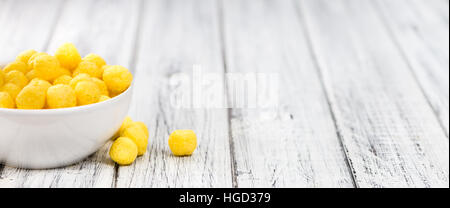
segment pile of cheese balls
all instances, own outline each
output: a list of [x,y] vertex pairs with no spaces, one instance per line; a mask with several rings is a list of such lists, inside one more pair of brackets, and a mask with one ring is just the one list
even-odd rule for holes
[[134,162],[137,157],[144,155],[147,149],[148,143],[149,134],[148,129],[143,122],[135,122],[129,117],[127,117],[116,134],[113,138],[115,140],[111,147],[109,152],[111,159],[120,165],[128,165]]
[[[148,144],[149,133],[145,124],[141,122],[135,122],[129,117],[127,117],[114,137],[115,140],[111,146],[109,154],[112,160],[121,165],[129,165],[133,163],[137,157],[145,154]],[[194,152],[197,146],[197,137],[193,130],[176,130],[169,136],[169,146],[172,152],[176,156],[189,156]]]
[[53,56],[43,52],[38,52],[34,50],[28,50],[21,53],[17,56],[16,60],[10,63],[0,70],[0,108],[35,109],[49,109],[66,108],[91,104],[104,101],[116,96],[128,89],[131,84],[133,77],[126,67],[115,65],[107,65],[103,58],[98,55],[91,53],[82,58],[74,45],[70,43],[65,43],[58,48]]
[[[116,65],[107,65],[103,58],[98,55],[91,53],[82,58],[74,45],[70,43],[65,43],[56,50],[54,56],[33,50],[24,51],[17,56],[16,60],[10,63],[0,70],[0,108],[35,109],[56,109],[87,105],[107,100],[120,94],[129,88],[133,79],[132,75],[127,68]],[[137,157],[145,154],[148,144],[149,134],[147,126],[142,122],[136,122],[127,117],[114,137],[114,141],[110,149],[110,158],[120,165],[128,165],[134,162]],[[169,146],[175,156],[187,156],[192,154],[197,146],[197,138],[193,130],[176,130],[169,136]]]

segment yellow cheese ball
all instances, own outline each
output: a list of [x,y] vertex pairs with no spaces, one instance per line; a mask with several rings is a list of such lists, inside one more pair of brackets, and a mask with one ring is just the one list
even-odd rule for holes
[[75,93],[73,89],[68,85],[60,84],[58,84],[48,88],[47,93],[47,106],[52,109],[62,108],[75,107],[77,103],[77,98]]
[[120,136],[127,127],[133,123],[133,119],[132,121],[131,117],[127,116],[122,123],[119,129],[113,137],[113,139],[115,139]]
[[145,123],[138,121],[137,121],[133,123],[135,124],[133,125],[136,125],[143,129],[143,130],[145,133],[148,139],[149,135],[149,132],[147,127]]
[[87,61],[83,61],[79,63],[78,67],[74,70],[73,75],[73,76],[77,76],[79,74],[83,73],[88,74],[92,77],[101,78],[103,73],[102,69],[98,67],[95,63]]
[[55,78],[57,78],[64,75],[72,76],[72,72],[68,69],[61,67],[59,67],[56,73]]
[[46,88],[37,84],[38,83],[32,84],[30,82],[30,84],[23,88],[21,92],[18,95],[16,99],[16,104],[18,109],[42,109],[45,107],[46,99],[46,93],[47,89],[44,89]]
[[32,56],[38,52],[34,50],[27,50],[25,51],[24,51],[17,56],[16,59],[17,60],[27,64],[29,60],[31,57]]
[[32,67],[35,72],[37,77],[41,79],[49,81],[50,80],[54,80],[57,76],[58,78],[58,72],[60,69],[60,65],[59,61],[55,57],[48,55],[42,55],[35,57],[32,63]]
[[128,115],[122,124],[118,132],[119,135],[124,135],[125,130],[129,128],[127,127],[133,126],[137,126],[133,128],[141,128],[142,131],[145,135],[148,142],[149,134],[148,129],[145,123],[137,121],[138,122],[134,122]]
[[69,85],[70,85],[74,90],[76,86],[79,82],[84,81],[92,81],[92,78],[87,74],[80,74],[76,76],[70,81]]
[[112,99],[110,97],[103,95],[101,95],[98,102],[103,102],[107,100]]
[[38,87],[42,89],[46,92],[48,89],[48,88],[52,86],[49,82],[38,78],[34,78],[36,79],[31,80],[29,84],[27,85],[30,85]]
[[61,84],[70,85],[70,83],[72,79],[72,77],[68,75],[63,75],[57,78],[53,81],[53,85]]
[[110,66],[106,67],[105,68],[103,75],[103,79],[106,84],[108,88],[113,94],[116,93],[120,93],[126,90],[131,84],[133,77],[131,73],[130,73],[128,69],[122,66],[116,66],[118,65],[114,66]]
[[30,80],[37,78],[36,71],[34,70],[30,70],[26,75],[27,79]]
[[33,64],[33,63],[35,59],[36,58],[42,55],[50,55],[44,52],[37,52],[39,53],[35,53],[29,58],[27,63],[29,71],[30,70],[32,70]]
[[119,93],[109,92],[110,97],[114,98],[115,97],[121,94],[122,93]]
[[2,87],[5,83],[5,75],[2,69],[0,67],[0,87]]
[[97,78],[92,78],[92,80],[99,88],[101,92],[101,95],[108,96],[109,98],[109,92],[107,87],[105,83],[103,83],[105,82]]
[[136,144],[129,138],[125,137],[120,137],[113,143],[110,149],[109,155],[113,161],[120,165],[128,165],[134,162],[137,156],[138,152],[138,148]]
[[5,92],[0,92],[0,108],[14,108],[15,106],[14,102],[9,93]]
[[121,126],[118,131],[114,137],[115,138],[116,138],[120,135],[124,134],[124,131],[129,127],[133,125],[135,125],[142,129],[145,134],[148,140],[149,136],[149,134],[148,129],[144,123],[142,122],[135,122],[130,118],[132,117],[127,116],[123,122]]
[[[47,92],[49,87],[50,88],[52,86],[49,82],[38,78],[34,78],[36,79],[31,80],[29,84],[26,86],[34,86],[32,87],[38,88],[43,91],[44,91],[46,95]],[[44,105],[44,109],[45,108],[48,106]]]
[[0,91],[3,92],[7,92],[11,96],[13,100],[15,100],[17,96],[20,92],[22,89],[16,85],[12,83],[6,83],[6,84],[1,87],[0,86]]
[[21,73],[25,74],[29,71],[28,68],[27,64],[21,61],[15,60],[17,61],[12,62],[5,66],[6,67],[2,70],[6,73],[16,70],[15,71],[23,72]]
[[119,136],[123,137],[127,137],[133,140],[137,146],[138,148],[138,156],[144,155],[147,149],[148,142],[148,138],[145,132],[140,126],[132,124],[125,128],[125,129],[121,135]]
[[7,83],[12,83],[16,85],[21,88],[22,88],[28,84],[28,80],[26,76],[21,72],[17,71],[13,70],[15,71],[11,71],[7,73],[6,72],[5,81]]
[[175,130],[170,136],[168,141],[170,149],[175,156],[188,156],[192,154],[195,150],[197,146],[197,139],[196,135],[193,130]]
[[55,57],[58,59],[62,67],[69,69],[69,70],[73,70],[77,67],[81,60],[81,57],[76,47],[71,43],[65,43],[58,48],[55,53]]
[[99,68],[103,71],[102,67],[107,64],[106,63],[105,60],[100,56],[96,54],[91,53],[87,55],[81,60],[83,61],[87,61],[95,63]]
[[110,67],[112,65],[108,65],[106,64],[102,66],[102,71],[104,72],[106,68]]
[[96,103],[98,102],[101,94],[100,90],[96,84],[94,82],[90,81],[81,81],[76,85],[75,90],[78,105],[86,105]]

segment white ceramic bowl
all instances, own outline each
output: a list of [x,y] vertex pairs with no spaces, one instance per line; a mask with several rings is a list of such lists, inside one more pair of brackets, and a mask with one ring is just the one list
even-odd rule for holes
[[77,107],[60,109],[36,110],[0,109],[0,162],[10,166],[33,169],[42,169],[59,167],[69,165],[79,161],[87,157],[95,152],[101,147],[113,136],[120,126],[127,114],[131,100],[133,87],[132,86],[123,93],[107,101],[89,105]]

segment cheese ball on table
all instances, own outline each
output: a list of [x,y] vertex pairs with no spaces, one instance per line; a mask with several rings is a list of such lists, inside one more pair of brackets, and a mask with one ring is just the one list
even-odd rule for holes
[[101,95],[100,89],[98,87],[94,82],[90,81],[81,81],[76,85],[75,90],[78,105],[86,105],[96,103],[98,102]]
[[133,119],[132,121],[131,117],[127,116],[122,123],[119,129],[113,137],[113,139],[115,139],[121,135],[125,129],[133,123]]
[[128,165],[134,162],[138,154],[138,148],[134,142],[129,138],[125,137],[121,137],[114,141],[114,142],[111,147],[109,152],[111,159],[115,162],[120,165]]
[[112,94],[122,93],[123,92],[128,89],[128,88],[131,84],[133,77],[131,73],[130,73],[128,69],[122,66],[109,66],[104,68],[103,76],[103,80]]
[[55,53],[55,57],[60,61],[61,66],[72,71],[77,67],[81,60],[81,57],[78,51],[75,46],[71,43],[65,43],[58,48]]
[[138,149],[138,156],[144,155],[147,149],[148,142],[148,138],[147,135],[143,129],[139,126],[132,123],[132,124],[125,128],[125,129],[121,135],[119,136],[123,137],[127,137],[131,139],[137,145]]
[[62,108],[75,107],[77,103],[77,99],[76,95],[74,91],[70,86],[61,84],[58,84],[48,88],[47,93],[47,106],[52,109]]
[[136,125],[140,127],[145,133],[148,139],[149,137],[149,132],[147,127],[145,123],[138,121],[137,121],[132,124],[135,125]]
[[175,156],[188,156],[192,154],[195,150],[197,146],[197,138],[195,133],[191,130],[175,130],[170,136],[168,141],[170,149]]
[[14,108],[15,106],[14,102],[10,95],[9,94],[9,93],[4,92],[0,92],[0,108]]

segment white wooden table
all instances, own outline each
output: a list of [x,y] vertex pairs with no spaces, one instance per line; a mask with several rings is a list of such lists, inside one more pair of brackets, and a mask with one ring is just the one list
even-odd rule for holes
[[[129,116],[148,124],[151,136],[148,152],[130,166],[120,168],[108,158],[109,143],[84,161],[69,167],[50,170],[27,170],[0,166],[0,187],[449,187],[449,0],[284,0],[280,1],[262,0],[245,1],[235,0],[158,0],[136,1],[100,0],[35,1],[0,0],[0,61],[10,60],[21,51],[28,49],[52,52],[63,42],[74,42],[82,53],[95,52],[105,57],[108,63],[124,65],[134,70],[136,87]],[[190,73],[195,64],[212,73],[277,73],[279,77],[279,107],[271,109],[219,108],[175,108],[169,103],[172,87],[169,81],[173,75],[181,72]],[[171,155],[167,143],[169,132],[182,128],[194,129],[199,137],[199,146],[193,156],[178,158]]]

